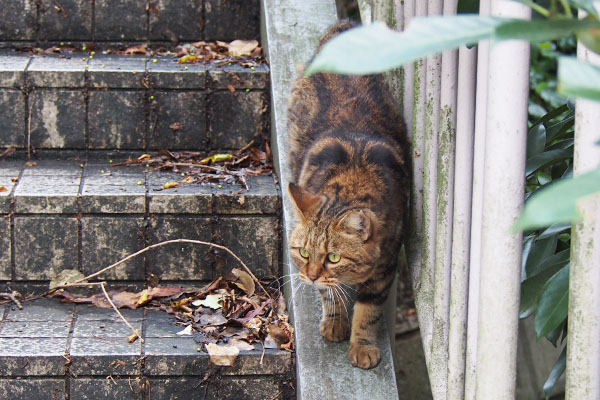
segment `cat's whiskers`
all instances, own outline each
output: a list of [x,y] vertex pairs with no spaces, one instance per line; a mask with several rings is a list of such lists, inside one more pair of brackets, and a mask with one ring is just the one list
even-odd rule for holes
[[[347,310],[346,302],[341,296],[338,291],[339,290],[342,288],[336,285],[332,287],[333,288],[339,297],[340,295],[340,301],[345,311],[346,317],[348,319],[349,319],[348,308]],[[340,326],[341,324],[341,317],[340,319]],[[346,299],[347,301],[347,298]]]

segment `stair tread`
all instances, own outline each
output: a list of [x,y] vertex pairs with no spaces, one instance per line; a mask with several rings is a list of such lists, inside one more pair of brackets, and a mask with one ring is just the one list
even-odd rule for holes
[[[122,166],[112,167],[110,161],[80,160],[38,160],[30,167],[25,160],[0,160],[0,187],[7,189],[0,192],[0,213],[9,213],[12,203],[16,213],[56,214],[61,213],[147,213],[220,214],[273,214],[278,212],[280,203],[278,187],[272,175],[246,176],[248,189],[241,183],[233,180],[220,183],[182,183],[188,174],[158,171],[142,166]],[[167,182],[177,182],[179,187],[162,189]],[[126,198],[125,202],[118,201]]]
[[294,354],[281,349],[262,349],[259,343],[254,350],[240,352],[232,367],[218,367],[211,363],[209,356],[191,336],[180,336],[176,334],[185,327],[176,324],[174,317],[162,311],[147,309],[121,310],[128,322],[142,333],[143,341],[128,342],[131,331],[112,309],[95,308],[85,305],[63,304],[56,299],[44,299],[23,303],[24,309],[19,311],[13,304],[0,307],[0,316],[4,313],[0,327],[0,387],[14,385],[14,377],[25,378],[33,384],[42,386],[53,379],[68,380],[72,386],[85,383],[94,385],[110,376],[116,379],[115,384],[131,377],[148,378],[151,386],[164,386],[165,380],[176,381],[181,385],[185,381],[205,378],[211,371],[236,386],[243,386],[248,382],[246,378],[258,383],[265,379],[264,389],[272,396],[282,389],[283,382],[293,379]]

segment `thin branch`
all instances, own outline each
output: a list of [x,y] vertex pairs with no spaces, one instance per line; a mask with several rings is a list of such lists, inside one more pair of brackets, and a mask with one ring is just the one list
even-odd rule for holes
[[144,343],[144,339],[141,336],[138,330],[135,329],[125,318],[112,301],[109,296],[105,288],[105,286],[106,282],[100,282],[100,285],[105,296],[105,297],[112,307],[129,328],[133,331],[134,335],[130,337],[129,341],[132,342],[134,341],[136,337],[140,338],[141,342]]
[[12,293],[0,293],[0,297],[2,297],[9,298],[21,311],[23,308],[23,307],[21,303],[16,297],[16,295],[19,293],[15,291],[10,292]]
[[[75,281],[69,284],[70,285],[78,284],[98,276],[133,258],[150,250],[170,244],[177,243],[188,243],[204,245],[219,249],[227,252],[237,261],[243,266],[246,271],[266,294],[270,298],[272,299],[271,295],[263,286],[247,265],[232,251],[227,247],[208,242],[188,239],[172,239],[148,246],[136,252],[97,272]],[[54,290],[61,289],[68,286],[66,285],[55,288]]]

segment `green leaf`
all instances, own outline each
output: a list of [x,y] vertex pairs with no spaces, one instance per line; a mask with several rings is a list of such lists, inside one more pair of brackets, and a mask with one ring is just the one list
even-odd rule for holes
[[559,340],[561,335],[564,331],[565,328],[567,324],[567,318],[565,318],[565,320],[555,329],[547,334],[545,337],[554,347],[557,347],[558,340]]
[[[545,258],[544,258],[542,262],[538,264],[533,268],[527,271],[528,273],[528,277],[532,277],[550,268],[557,266],[564,266],[569,262],[570,258],[570,249],[565,249]],[[557,239],[558,235],[555,236]]]
[[549,226],[553,224],[560,223],[576,222],[583,219],[577,209],[577,201],[581,198],[600,191],[600,169],[597,169],[571,179],[562,179],[538,190],[528,198],[521,216],[515,225],[515,229],[521,230],[534,229]]
[[381,21],[349,30],[335,37],[324,45],[322,49],[305,71],[306,75],[321,72],[329,72],[353,74],[366,74],[386,71],[434,53],[440,52],[446,49],[455,48],[463,44],[475,43],[482,39],[490,37],[497,26],[511,20],[488,16],[461,15],[440,17],[415,18],[404,32],[396,32],[389,29]]
[[548,334],[561,324],[567,316],[568,312],[568,307],[569,265],[559,271],[547,281],[543,288],[539,299],[538,306],[534,322],[534,326],[536,333],[538,339]]
[[553,390],[560,376],[565,372],[566,364],[567,346],[565,346],[561,352],[548,377],[545,382],[543,386],[544,394],[548,398],[550,393]]
[[536,126],[547,122],[559,116],[565,112],[569,110],[569,108],[567,104],[565,104],[561,106],[550,111],[534,122],[532,126],[531,125],[530,130],[534,128]]
[[544,151],[546,140],[546,129],[543,124],[539,124],[530,129],[528,133],[527,140],[527,158],[529,158]]
[[600,101],[600,67],[581,61],[571,57],[560,57],[558,63],[558,89],[559,93],[570,96],[580,97],[592,100]]
[[506,40],[519,39],[533,41],[542,41],[556,39],[570,35],[583,30],[595,28],[600,28],[600,22],[593,20],[584,20],[569,18],[555,18],[557,19],[525,20],[515,20],[501,24],[497,27],[494,39]]
[[574,126],[575,117],[573,112],[570,112],[564,119],[559,122],[548,127],[546,133],[546,142],[551,143],[554,139],[558,137],[567,131]]
[[218,309],[222,307],[222,305],[218,302],[220,301],[220,297],[219,296],[211,295],[207,295],[205,299],[203,300],[196,300],[192,302],[192,305],[198,307],[198,306],[209,307],[213,309]]
[[598,17],[598,12],[595,7],[593,2],[595,1],[593,0],[568,0],[569,3],[578,8],[580,8],[584,10],[590,14],[595,16]]
[[546,229],[542,232],[540,234],[537,238],[538,240],[542,239],[558,234],[562,233],[570,229],[571,228],[571,224],[554,224]]
[[537,154],[528,159],[526,163],[526,177],[530,177],[534,173],[540,169],[553,164],[569,159],[573,158],[573,151],[572,147],[567,149],[550,150],[539,154]]
[[542,269],[540,267],[546,259],[554,255],[558,241],[558,237],[555,235],[547,238],[536,240],[533,245],[527,257],[525,270],[526,272],[526,277],[530,277],[534,275]]
[[471,44],[487,38],[498,40],[520,39],[540,41],[566,36],[581,30],[600,27],[600,22],[591,20],[567,19],[553,19],[532,21],[476,15],[459,15],[455,16],[436,16],[415,18],[404,32],[396,32],[389,29],[381,21],[346,31],[326,43],[305,71],[306,76],[319,72],[327,72],[351,74],[366,74],[382,72],[447,49],[456,48],[464,44]]
[[549,279],[562,268],[566,265],[564,264],[556,264],[529,278],[522,282],[521,287],[521,292],[520,309],[519,311],[521,319],[527,318],[535,312],[538,306],[538,302],[544,286]]

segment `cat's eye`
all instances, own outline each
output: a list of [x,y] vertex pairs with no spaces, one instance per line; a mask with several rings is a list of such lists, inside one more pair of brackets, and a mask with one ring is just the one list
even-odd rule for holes
[[330,262],[335,263],[339,262],[341,258],[340,254],[331,252],[332,253],[328,253],[327,257]]
[[307,249],[303,247],[302,246],[299,250],[300,255],[304,258],[307,259],[309,258],[309,253]]

